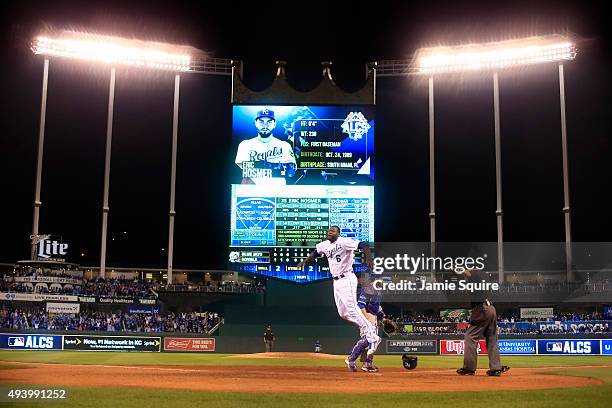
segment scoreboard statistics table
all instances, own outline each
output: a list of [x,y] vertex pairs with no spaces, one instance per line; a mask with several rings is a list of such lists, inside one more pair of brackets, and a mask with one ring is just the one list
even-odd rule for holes
[[[372,106],[270,106],[236,105],[234,109],[233,131],[236,148],[236,156],[231,188],[231,218],[229,256],[229,267],[233,270],[255,273],[301,282],[311,281],[328,277],[329,269],[325,260],[320,259],[314,264],[301,269],[295,266],[312,251],[317,243],[326,239],[328,227],[338,225],[343,236],[370,242],[374,241],[374,111]],[[361,257],[356,257],[355,270],[361,269]]]

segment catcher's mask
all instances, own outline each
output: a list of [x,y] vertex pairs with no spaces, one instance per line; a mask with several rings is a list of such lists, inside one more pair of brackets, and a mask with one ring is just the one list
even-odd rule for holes
[[405,369],[410,370],[415,369],[417,366],[417,362],[418,360],[416,356],[406,355],[408,354],[403,354],[402,357],[402,364]]

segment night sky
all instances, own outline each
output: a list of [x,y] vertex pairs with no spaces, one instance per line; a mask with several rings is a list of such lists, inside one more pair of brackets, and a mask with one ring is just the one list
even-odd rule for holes
[[[274,60],[286,59],[289,82],[300,90],[310,89],[320,81],[320,61],[332,60],[336,84],[349,91],[363,85],[364,63],[375,60],[410,58],[418,47],[516,38],[538,34],[571,33],[578,39],[579,57],[565,66],[573,240],[578,241],[612,241],[612,217],[608,198],[612,183],[612,137],[610,132],[611,54],[603,5],[564,1],[487,3],[463,2],[402,4],[371,2],[375,10],[353,2],[342,5],[300,2],[300,10],[291,9],[289,2],[251,2],[249,6],[228,5],[221,9],[210,2],[95,2],[16,3],[3,5],[3,39],[0,184],[1,198],[0,262],[12,262],[29,256],[43,62],[28,51],[28,40],[44,27],[87,29],[105,34],[193,45],[217,57],[240,59],[245,62],[245,82],[256,91],[266,88],[274,77]],[[168,232],[173,74],[117,68],[110,195],[108,266],[165,266]],[[109,67],[52,59],[50,69],[45,142],[40,232],[59,234],[72,246],[70,259],[85,265],[99,265],[99,258]],[[505,241],[564,241],[561,142],[557,66],[553,64],[500,73],[500,89]],[[175,267],[224,270],[227,257],[230,193],[228,173],[232,165],[230,77],[182,75],[176,199]],[[496,241],[493,96],[490,72],[436,80],[436,129],[437,237],[439,241]],[[377,93],[376,154],[376,241],[429,241],[428,132],[427,81],[422,78],[379,78]]]

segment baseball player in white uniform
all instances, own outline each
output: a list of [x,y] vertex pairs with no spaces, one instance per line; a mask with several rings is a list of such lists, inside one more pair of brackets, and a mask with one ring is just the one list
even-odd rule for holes
[[372,270],[372,256],[367,243],[347,238],[340,237],[340,230],[338,226],[331,226],[328,231],[328,239],[316,245],[316,249],[303,261],[297,265],[301,268],[322,254],[327,257],[333,281],[335,303],[339,314],[342,318],[356,324],[360,329],[360,340],[356,343],[352,353],[345,361],[351,371],[357,371],[356,360],[359,356],[360,351],[367,346],[367,356],[374,354],[380,342],[376,327],[362,313],[357,302],[357,292],[358,280],[353,271],[354,250],[360,249],[364,252],[368,267]]
[[[274,111],[268,109],[264,109],[257,112],[255,123],[258,132],[257,136],[251,139],[244,140],[239,144],[235,160],[235,162],[243,171],[243,180],[249,180],[256,184],[270,184],[285,185],[285,177],[292,177],[296,169],[296,161],[292,147],[288,142],[280,140],[272,135],[273,131],[276,126]],[[254,163],[252,167],[245,168],[245,162]]]

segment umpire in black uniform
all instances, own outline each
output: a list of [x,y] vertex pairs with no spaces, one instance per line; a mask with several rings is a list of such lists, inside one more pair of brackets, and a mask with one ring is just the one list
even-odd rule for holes
[[272,352],[273,350],[273,345],[276,338],[272,330],[271,325],[268,325],[264,334],[263,339],[266,346],[266,352]]
[[[497,314],[495,308],[487,296],[487,291],[475,291],[472,299],[469,326],[464,336],[464,360],[463,367],[457,370],[458,375],[474,375],[477,367],[477,349],[480,336],[484,336],[489,359],[489,369],[486,375],[493,376],[499,376],[511,368],[508,366],[502,366],[500,360],[497,330]],[[479,270],[465,270],[464,277],[474,282],[482,282],[484,280],[484,273]]]

